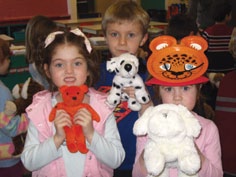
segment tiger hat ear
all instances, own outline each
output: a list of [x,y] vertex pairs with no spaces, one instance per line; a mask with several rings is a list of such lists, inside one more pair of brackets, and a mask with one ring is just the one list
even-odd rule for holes
[[181,41],[180,44],[190,47],[199,51],[203,52],[208,48],[208,44],[206,40],[203,38],[199,36],[186,36],[188,37],[184,37]]
[[159,36],[153,39],[150,43],[149,47],[152,52],[159,51],[167,47],[175,45],[177,42],[175,38],[171,36],[163,35],[164,36]]

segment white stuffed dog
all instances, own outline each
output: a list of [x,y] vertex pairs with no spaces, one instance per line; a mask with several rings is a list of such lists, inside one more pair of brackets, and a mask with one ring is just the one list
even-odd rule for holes
[[181,105],[167,104],[161,104],[155,107],[153,106],[148,108],[139,119],[135,122],[133,130],[134,134],[138,136],[147,134],[148,138],[144,153],[144,159],[146,167],[148,172],[148,176],[169,177],[168,168],[178,168],[178,177],[188,177],[186,176],[196,177],[198,176],[198,172],[200,168],[200,158],[194,143],[194,138],[200,135],[201,127],[198,121],[191,112],[188,111],[185,107]]
[[[150,98],[149,95],[146,90],[145,87],[144,83],[141,77],[137,74],[139,65],[138,58],[132,54],[126,53],[124,54],[123,54],[118,57],[114,57],[109,61],[107,61],[107,70],[110,72],[116,72],[116,74],[113,80],[112,86],[108,96],[107,101],[108,105],[112,107],[115,107],[120,103],[121,99],[124,100],[128,100],[128,106],[131,110],[138,111],[142,108],[140,103],[144,104],[149,102]],[[130,87],[130,86],[134,87],[135,91],[135,98],[132,98],[127,95],[129,94],[124,93],[123,90],[124,87]]]

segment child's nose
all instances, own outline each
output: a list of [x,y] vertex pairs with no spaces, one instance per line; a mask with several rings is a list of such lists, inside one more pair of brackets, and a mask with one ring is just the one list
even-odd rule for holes
[[66,68],[66,73],[71,74],[69,73],[73,73],[73,67],[71,65],[67,65]]
[[174,100],[178,101],[181,100],[182,100],[182,95],[180,91],[176,90],[175,92],[174,90]]
[[125,36],[121,36],[119,42],[121,45],[125,45],[126,43],[126,37]]

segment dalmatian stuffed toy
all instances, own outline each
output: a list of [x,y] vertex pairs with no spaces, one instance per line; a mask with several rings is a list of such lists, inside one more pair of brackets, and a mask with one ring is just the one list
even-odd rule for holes
[[[115,72],[116,74],[113,79],[113,81],[112,86],[107,98],[107,104],[111,107],[115,107],[119,104],[121,100],[128,101],[128,106],[131,110],[135,111],[139,111],[141,108],[141,104],[143,104],[148,103],[150,99],[149,95],[146,90],[144,83],[142,79],[138,73],[139,62],[137,57],[131,54],[127,53],[123,54],[118,57],[114,57],[109,61],[107,61],[107,70],[110,72]],[[126,87],[132,87],[130,86],[134,87],[135,91],[135,98],[130,97],[127,93],[123,92],[123,88]]]

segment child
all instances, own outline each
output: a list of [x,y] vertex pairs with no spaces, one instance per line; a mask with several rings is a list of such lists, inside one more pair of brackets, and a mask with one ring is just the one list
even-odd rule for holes
[[[166,34],[175,37],[179,43],[181,39],[187,36],[200,36],[196,22],[193,18],[186,14],[178,14],[174,16],[169,20],[166,32]],[[207,90],[206,94],[200,94],[200,99],[197,105],[195,106],[194,111],[198,113],[200,115],[206,118],[213,120],[215,115],[214,114],[213,106],[211,105],[214,105],[214,98],[216,98],[216,90],[214,86],[209,82],[208,83],[204,85],[202,91],[203,93],[203,90]]]
[[42,72],[44,72],[37,69],[40,68],[41,62],[40,64],[38,45],[43,41],[44,41],[48,34],[52,32],[57,30],[57,26],[55,22],[49,18],[45,16],[37,15],[30,19],[26,27],[26,60],[28,61],[29,65],[29,71],[33,79],[37,82],[42,85],[43,85],[47,90],[49,86],[46,79],[42,77]]
[[236,135],[236,131],[235,127],[236,119],[235,120],[236,114],[236,106],[235,101],[231,101],[236,99],[236,85],[231,83],[233,83],[236,81],[236,71],[232,71],[228,73],[222,78],[222,79],[220,83],[216,101],[216,113],[215,122],[219,130],[220,138],[221,142],[222,156],[222,162],[224,173],[224,177],[235,177],[236,175],[236,170],[235,166],[236,162],[236,150],[235,152],[236,144],[235,139]]
[[228,23],[231,18],[231,6],[226,2],[222,2],[224,3],[217,3],[214,7],[214,12],[213,16],[215,21],[214,25],[210,26],[203,31],[202,36],[207,40],[208,44],[208,49],[206,52],[209,62],[208,72],[221,72],[226,73],[232,70],[234,70],[234,60],[232,56],[229,51],[229,44],[233,30],[233,27],[229,26]]
[[190,16],[186,14],[178,14],[176,15],[171,17],[171,18],[168,23],[167,29],[166,30],[166,34],[174,37],[178,40],[177,41],[181,40],[184,37],[191,35],[200,35],[198,29],[198,27],[195,20]]
[[[11,138],[21,133],[26,131],[28,123],[25,114],[20,117],[19,115],[12,117],[14,116],[7,116],[3,113],[5,106],[6,101],[11,100],[13,99],[10,91],[0,80],[0,176],[9,177],[22,177],[23,173],[24,173],[24,169],[19,157],[13,157],[12,154],[14,151],[14,145]],[[9,58],[11,54],[9,46],[7,42],[1,39],[0,40],[0,75],[4,75],[7,74],[10,63],[10,59]]]
[[[159,103],[165,103],[180,104],[188,108],[191,112],[198,102],[201,85],[209,80],[203,75],[207,68],[207,59],[203,52],[207,47],[206,41],[204,42],[203,38],[196,36],[189,36],[182,39],[180,45],[176,45],[176,41],[174,42],[173,37],[167,36],[169,38],[164,39],[160,36],[153,40],[150,45],[154,42],[160,46],[164,44],[165,49],[156,49],[162,52],[153,52],[148,61],[154,61],[152,62],[148,62],[148,71],[152,74],[153,78],[147,81],[147,85],[153,85],[155,89],[157,98],[159,99]],[[216,125],[210,120],[204,118],[193,112],[193,114],[200,123],[202,128],[201,131],[200,136],[195,139],[195,143],[198,150],[201,161],[201,167],[198,173],[199,177],[222,177],[221,150],[218,131]],[[145,167],[145,163],[143,157],[144,148],[147,141],[147,136],[139,136],[137,139],[137,151],[133,173],[133,177],[143,177],[147,175],[147,171]],[[177,169],[173,168],[169,170],[169,177],[178,177]],[[195,44],[195,41],[201,51],[197,51],[196,49],[189,50],[190,46]],[[172,41],[172,44],[169,43],[165,41]],[[153,54],[155,59],[151,59]],[[172,58],[171,62],[168,58]],[[178,59],[181,54],[182,57]]]
[[198,25],[198,26],[201,31],[214,24],[214,19],[213,21],[212,14],[213,4],[217,2],[218,1],[223,1],[221,0],[189,0],[188,3],[188,14],[194,18],[194,21],[196,21]]
[[[104,33],[105,38],[112,57],[116,57],[124,53],[128,52],[133,54],[137,56],[139,51],[139,47],[143,46],[148,38],[148,34],[147,32],[149,25],[150,19],[146,11],[142,9],[139,5],[132,1],[117,1],[117,3],[113,3],[106,11],[103,17],[102,24],[102,29]],[[116,120],[119,131],[121,138],[122,143],[126,152],[126,156],[124,161],[119,168],[115,170],[114,175],[116,177],[132,177],[132,169],[134,161],[136,149],[135,147],[136,143],[136,138],[132,132],[133,125],[138,117],[138,112],[132,111],[127,108],[127,102],[121,102],[117,107],[115,111]],[[99,90],[108,91],[110,90],[115,73],[109,73],[106,69],[106,61],[109,59],[104,59],[101,68],[101,78],[96,86]],[[144,80],[147,76],[145,60],[139,58],[139,74]],[[126,88],[126,91],[132,94],[132,88]],[[141,111],[143,110],[146,105],[143,105]]]
[[[45,41],[44,48],[41,55],[42,61],[42,66],[45,71],[50,87],[50,91],[44,91],[36,94],[32,103],[27,109],[28,116],[30,120],[25,146],[22,155],[22,161],[26,168],[33,172],[31,176],[48,176],[52,177],[65,176],[71,177],[88,176],[113,176],[113,169],[118,167],[123,160],[125,155],[112,111],[105,104],[106,95],[96,91],[91,87],[96,81],[98,76],[97,72],[99,67],[97,60],[93,56],[94,53],[88,40],[85,36],[78,28],[72,31],[58,31],[49,34]],[[85,84],[90,87],[89,91],[85,96],[83,102],[91,105],[100,116],[100,122],[95,124],[92,121],[90,112],[86,109],[79,110],[74,118],[74,123],[82,126],[83,132],[86,139],[86,144],[89,151],[86,155],[79,152],[73,153],[69,152],[65,144],[65,133],[63,127],[71,125],[70,117],[65,111],[61,110],[57,111],[55,119],[53,123],[49,122],[49,114],[55,104],[63,100],[57,89],[63,85],[72,86],[79,86]]]

